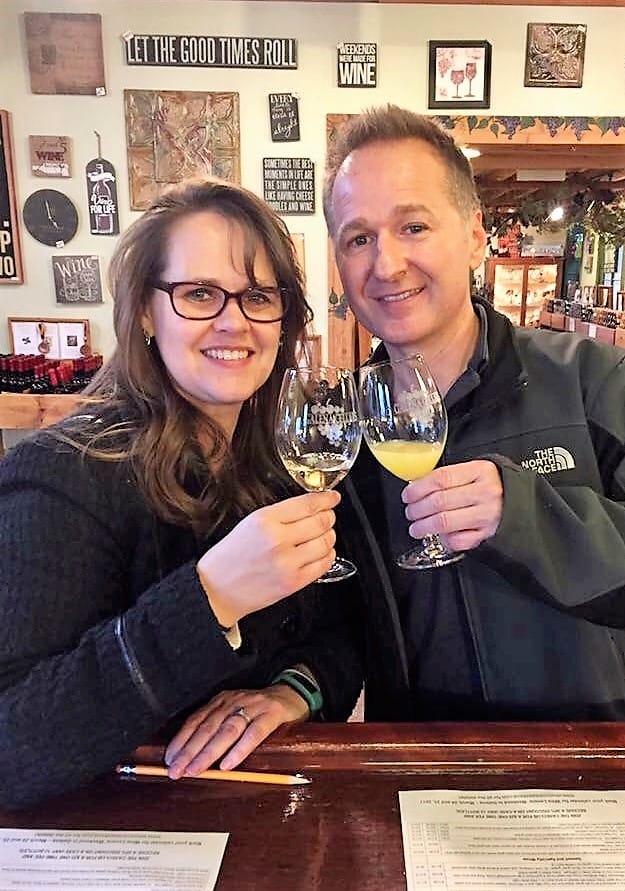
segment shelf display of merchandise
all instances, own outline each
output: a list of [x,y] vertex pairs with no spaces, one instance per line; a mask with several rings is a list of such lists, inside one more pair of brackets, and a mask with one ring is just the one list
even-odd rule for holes
[[537,259],[533,258],[503,259],[492,258],[486,261],[486,280],[491,289],[494,307],[508,317],[516,326],[537,326],[544,300],[558,296],[560,288],[561,270],[562,261],[554,258]]

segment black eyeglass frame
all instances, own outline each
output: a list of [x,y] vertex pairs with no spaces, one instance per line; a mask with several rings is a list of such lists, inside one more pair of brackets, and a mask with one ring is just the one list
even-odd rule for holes
[[[215,319],[224,311],[229,300],[236,300],[240,310],[244,317],[249,321],[262,324],[272,324],[283,320],[288,312],[291,296],[287,289],[279,287],[268,289],[260,287],[249,287],[237,292],[232,292],[222,287],[209,282],[195,281],[186,281],[166,282],[160,280],[152,283],[151,287],[157,290],[161,290],[168,294],[172,308],[175,314],[182,318],[192,321],[205,321]],[[181,313],[176,307],[174,299],[174,289],[181,285],[196,285],[202,287],[211,287],[223,293],[224,299],[221,308],[214,314],[207,316],[187,316]],[[246,313],[242,303],[242,298],[247,294],[255,292],[264,293],[269,290],[280,293],[283,303],[283,311],[279,317],[271,320],[251,317]]]

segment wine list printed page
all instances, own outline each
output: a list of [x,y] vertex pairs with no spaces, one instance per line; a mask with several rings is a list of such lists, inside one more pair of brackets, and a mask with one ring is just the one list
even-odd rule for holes
[[224,833],[72,830],[36,830],[0,829],[0,891],[35,889],[39,891],[56,891],[60,888],[99,891],[118,889],[125,891],[153,891],[160,888],[169,891],[214,891],[228,836]]
[[399,799],[408,891],[429,891],[434,888],[449,891],[512,891],[517,888],[538,891],[596,891],[625,889],[625,791],[570,791],[533,789],[516,791],[455,791],[449,790],[399,791]]

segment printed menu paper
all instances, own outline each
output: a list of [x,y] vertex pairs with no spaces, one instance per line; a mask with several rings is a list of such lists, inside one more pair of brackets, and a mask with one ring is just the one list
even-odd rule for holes
[[125,891],[150,891],[155,888],[166,888],[170,891],[214,891],[228,836],[222,833],[72,830],[38,830],[0,829],[0,890],[35,888],[39,891],[56,891],[60,888],[96,891],[109,891],[116,888]]
[[408,891],[429,891],[436,888],[451,891],[510,891],[521,888],[537,891],[595,891],[625,888],[625,791],[570,791],[533,789],[514,791],[453,791],[447,790],[399,791],[399,799]]

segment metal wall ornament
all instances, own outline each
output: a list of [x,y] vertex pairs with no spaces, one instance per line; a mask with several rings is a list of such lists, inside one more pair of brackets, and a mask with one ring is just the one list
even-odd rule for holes
[[538,23],[528,23],[526,50],[524,87],[582,87],[585,46],[587,26],[582,24]]
[[227,92],[124,90],[130,202],[132,210],[145,210],[164,187],[192,176],[209,175],[240,183],[240,146],[239,93]]
[[33,193],[26,199],[23,210],[24,223],[31,236],[43,244],[60,248],[65,246],[75,235],[78,227],[78,214],[75,206],[68,196],[56,190],[50,189],[42,189]]
[[23,282],[23,272],[18,221],[17,202],[14,179],[14,172],[12,145],[10,127],[10,116],[8,112],[0,109],[0,284],[19,284]]

